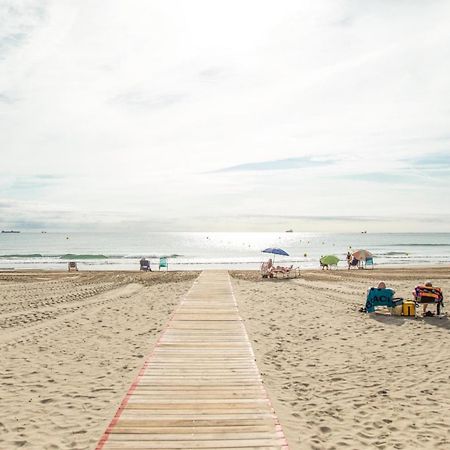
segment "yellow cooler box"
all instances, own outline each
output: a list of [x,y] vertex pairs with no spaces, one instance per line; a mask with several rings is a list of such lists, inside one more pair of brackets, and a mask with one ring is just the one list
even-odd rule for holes
[[415,316],[415,303],[412,301],[405,301],[402,306],[404,316]]

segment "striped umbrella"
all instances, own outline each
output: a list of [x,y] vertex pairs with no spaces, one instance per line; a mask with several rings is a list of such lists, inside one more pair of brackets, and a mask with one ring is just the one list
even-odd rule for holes
[[357,250],[352,254],[353,258],[354,258],[360,261],[364,261],[369,258],[373,258],[373,254],[367,250],[361,249],[359,250]]

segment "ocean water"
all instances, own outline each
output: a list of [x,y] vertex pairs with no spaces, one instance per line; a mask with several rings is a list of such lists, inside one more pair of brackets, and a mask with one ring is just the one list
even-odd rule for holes
[[285,233],[250,232],[240,233],[210,232],[151,232],[129,233],[41,233],[24,232],[16,234],[0,233],[0,269],[36,269],[67,270],[67,261],[77,261],[80,270],[135,270],[139,268],[139,259],[144,256],[150,260],[153,269],[157,269],[159,256],[168,256],[170,269],[176,270],[231,269],[258,269],[262,261],[267,260],[270,256],[260,251],[268,247],[278,247],[284,249],[291,256],[276,256],[275,264],[293,264],[302,268],[317,268],[319,259],[323,255],[334,254],[341,259],[339,267],[346,268],[345,256],[348,250],[366,249],[373,253],[375,266],[424,265],[450,265],[450,233],[352,233],[348,234],[312,233]]

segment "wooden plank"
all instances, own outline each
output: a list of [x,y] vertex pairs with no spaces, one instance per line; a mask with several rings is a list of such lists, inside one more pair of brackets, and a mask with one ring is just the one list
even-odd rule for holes
[[201,449],[210,448],[214,449],[227,448],[234,448],[239,447],[246,448],[258,448],[262,446],[269,446],[281,448],[286,443],[285,439],[274,438],[272,439],[252,439],[248,440],[242,439],[212,440],[204,441],[202,440],[192,441],[118,441],[113,436],[104,448],[106,449],[114,450],[121,449],[127,450],[132,449],[178,449]]
[[236,426],[198,426],[184,427],[180,426],[174,427],[129,427],[115,426],[111,431],[111,433],[123,433],[156,435],[163,434],[169,435],[178,434],[195,434],[199,435],[211,433],[222,433],[226,434],[233,433],[242,435],[248,433],[273,432],[273,427],[270,425],[258,425]]
[[232,416],[227,418],[214,418],[214,417],[194,419],[190,418],[178,418],[162,417],[162,416],[146,418],[145,415],[140,417],[133,416],[125,417],[122,414],[115,426],[122,427],[152,427],[158,429],[165,427],[218,427],[241,426],[268,426],[273,429],[274,425],[273,416],[260,418],[260,416],[254,417],[253,418]]
[[203,272],[188,294],[181,302],[151,355],[146,361],[136,380],[131,387],[116,415],[95,450],[189,449],[288,450],[287,444],[277,418],[268,400],[247,334],[232,293],[228,274],[224,272]]
[[147,429],[137,429],[141,432],[136,432],[136,429],[122,429],[120,433],[116,430],[111,434],[115,435],[110,438],[110,441],[125,441],[123,440],[135,441],[139,440],[146,441],[179,441],[184,440],[189,441],[200,440],[215,440],[238,439],[242,440],[259,439],[278,439],[283,438],[283,434],[280,432],[275,432],[266,430],[249,432],[249,431],[238,432],[234,430],[225,431],[222,429],[213,433],[209,428],[206,432],[197,432],[195,429],[191,428],[189,432],[181,433],[175,433],[165,432],[164,434],[160,433],[148,433]]

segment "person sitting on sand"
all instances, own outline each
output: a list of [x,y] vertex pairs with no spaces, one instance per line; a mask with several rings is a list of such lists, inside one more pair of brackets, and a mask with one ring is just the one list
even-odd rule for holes
[[291,267],[280,266],[276,266],[274,269],[274,271],[283,273],[287,273],[291,271],[293,269],[293,265],[289,266]]
[[384,281],[380,281],[377,285],[377,287],[376,288],[372,287],[370,287],[367,291],[368,294],[371,290],[376,289],[386,289],[387,287],[386,288],[386,283]]
[[269,258],[268,262],[266,264],[266,270],[270,278],[273,278],[273,273],[275,269],[273,262],[271,258]]
[[140,270],[147,271],[152,271],[151,267],[150,266],[150,261],[148,260],[144,257],[143,256],[140,260]]
[[376,288],[372,287],[368,289],[365,307],[359,309],[360,312],[374,313],[376,307],[381,306],[386,306],[391,309],[391,313],[393,312],[393,308],[403,303],[403,298],[393,298],[395,291],[392,289],[386,287],[386,283],[384,281],[380,281]]
[[[423,311],[423,316],[430,316],[435,315],[431,312],[427,312],[427,308],[429,303],[438,303],[442,304],[443,298],[442,292],[440,288],[433,288],[432,281],[426,281],[424,285],[417,286],[413,292],[413,296],[417,302],[422,303]],[[423,291],[427,291],[425,295],[421,296],[419,291]],[[427,298],[428,301],[424,301],[424,298]],[[439,313],[439,305],[438,307],[438,315]]]

